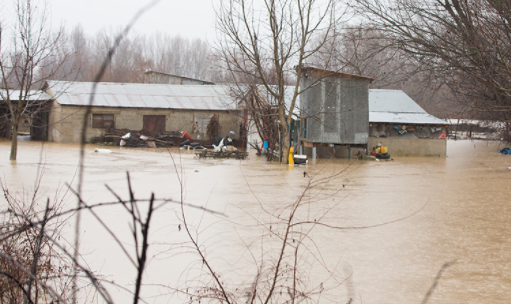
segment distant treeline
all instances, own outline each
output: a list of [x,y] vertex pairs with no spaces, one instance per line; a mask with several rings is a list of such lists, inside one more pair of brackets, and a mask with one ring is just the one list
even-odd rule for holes
[[[214,74],[211,69],[211,51],[207,42],[200,39],[188,39],[177,36],[173,37],[159,32],[151,35],[137,34],[132,34],[122,40],[116,51],[112,61],[101,80],[105,82],[116,82],[137,83],[144,82],[144,71],[148,69],[201,79],[210,79]],[[59,60],[53,60],[46,65],[44,69],[52,69],[58,71],[51,77],[57,80],[80,81],[86,82],[93,81],[109,49],[113,44],[118,33],[114,31],[108,31],[104,30],[92,35],[85,34],[82,27],[79,25],[68,32],[63,33],[64,46],[61,51],[61,56],[67,58],[63,62]]]
[[[334,44],[324,47],[322,52],[310,60],[311,64],[345,72],[377,78],[371,87],[379,89],[402,89],[426,110],[434,115],[444,118],[456,116],[459,110],[456,103],[450,102],[449,90],[443,88],[437,79],[421,70],[402,52],[395,48],[388,47],[381,32],[358,27],[336,31],[337,37]],[[140,34],[132,34],[123,39],[101,81],[110,82],[143,83],[146,69],[216,82],[230,82],[232,79],[229,71],[215,55],[215,47],[203,39],[190,39],[158,32],[150,35]],[[118,33],[114,31],[103,30],[93,35],[87,35],[79,24],[71,30],[62,32],[63,44],[58,55],[66,60],[56,60],[52,56],[41,70],[42,73],[51,74],[53,79],[60,80],[89,82],[93,80]]]

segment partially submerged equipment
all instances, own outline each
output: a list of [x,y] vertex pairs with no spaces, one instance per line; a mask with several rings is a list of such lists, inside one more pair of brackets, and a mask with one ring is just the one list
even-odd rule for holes
[[371,155],[362,154],[358,155],[358,159],[363,160],[367,160],[386,161],[393,160],[388,152],[388,147],[382,145],[381,143],[376,143],[378,144],[374,147],[373,148],[373,152],[372,150]]
[[376,153],[375,157],[378,159],[390,159],[390,154],[388,153]]
[[296,165],[303,164],[307,164],[308,160],[307,159],[307,155],[295,155],[293,156],[294,164]]

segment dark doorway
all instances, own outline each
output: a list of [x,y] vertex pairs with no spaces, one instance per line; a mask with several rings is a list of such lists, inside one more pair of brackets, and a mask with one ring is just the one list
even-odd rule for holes
[[154,135],[158,133],[158,132],[165,131],[165,120],[166,116],[164,115],[144,115],[143,118],[143,130],[150,133]]
[[49,111],[41,111],[32,115],[30,130],[31,140],[35,140],[46,141],[47,139],[49,119]]

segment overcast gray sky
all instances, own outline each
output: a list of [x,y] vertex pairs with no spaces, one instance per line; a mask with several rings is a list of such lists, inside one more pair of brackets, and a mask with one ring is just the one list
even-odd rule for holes
[[[214,13],[212,0],[160,0],[159,3],[141,17],[134,27],[135,32],[148,34],[158,31],[190,38],[201,38],[211,40],[215,38],[214,25]],[[124,27],[139,9],[152,1],[146,0],[47,0],[51,8],[53,26],[61,22],[69,29],[80,23],[86,33],[93,34],[105,27],[116,29],[120,26]],[[5,22],[5,18],[12,18],[12,0],[3,0],[2,16]]]

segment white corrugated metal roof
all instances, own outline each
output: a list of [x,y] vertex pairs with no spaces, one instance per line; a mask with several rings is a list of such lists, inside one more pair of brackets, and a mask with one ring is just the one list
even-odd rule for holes
[[[30,90],[27,95],[27,96],[26,100],[33,101],[41,101],[52,100],[53,98],[48,94],[42,91],[38,90]],[[10,100],[18,100],[20,95],[20,90],[9,90]],[[4,100],[6,99],[7,95],[7,91],[1,88],[0,93],[0,98]],[[26,92],[21,93],[24,95],[25,93]]]
[[[116,107],[157,108],[182,109],[207,110],[231,110],[235,109],[235,104],[229,93],[229,87],[221,85],[195,86],[160,84],[118,83],[98,83],[93,106]],[[93,83],[87,82],[50,82],[50,88],[59,104],[66,105],[85,106],[89,104],[89,99],[91,95]]]
[[398,123],[419,124],[449,124],[449,123],[434,116],[429,114],[423,109],[403,91],[399,90],[371,89],[369,92],[369,122],[376,122]]

